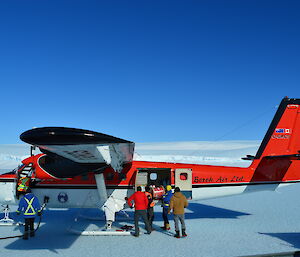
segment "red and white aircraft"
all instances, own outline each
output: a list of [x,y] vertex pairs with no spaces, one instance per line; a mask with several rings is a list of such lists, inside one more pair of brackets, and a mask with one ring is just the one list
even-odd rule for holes
[[107,221],[114,221],[115,213],[127,207],[125,198],[133,193],[137,185],[166,185],[179,186],[189,199],[199,200],[239,194],[264,190],[273,190],[282,185],[300,182],[300,99],[284,98],[281,103],[265,136],[255,156],[248,156],[244,159],[253,160],[248,168],[176,163],[137,161],[133,161],[134,143],[129,141],[92,131],[61,127],[49,127],[37,128],[24,132],[20,137],[23,141],[39,148],[42,153],[30,157],[22,161],[22,165],[13,171],[0,176],[0,203],[7,205],[17,205],[19,201],[16,196],[17,183],[20,177],[28,176],[32,179],[31,187],[34,194],[40,199],[49,198],[48,207],[61,208],[104,208]]

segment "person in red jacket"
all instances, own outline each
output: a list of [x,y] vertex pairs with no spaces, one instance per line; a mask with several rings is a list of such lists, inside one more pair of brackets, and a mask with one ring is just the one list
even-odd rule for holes
[[147,216],[148,200],[148,199],[145,193],[140,191],[142,190],[140,186],[137,187],[137,192],[135,192],[132,196],[128,198],[127,202],[130,207],[133,208],[132,205],[132,201],[134,201],[135,212],[134,216],[135,226],[135,231],[134,236],[137,237],[139,236],[139,227],[138,222],[139,224],[139,218],[142,217],[145,224],[146,230],[147,230],[147,234],[151,234],[151,230]]

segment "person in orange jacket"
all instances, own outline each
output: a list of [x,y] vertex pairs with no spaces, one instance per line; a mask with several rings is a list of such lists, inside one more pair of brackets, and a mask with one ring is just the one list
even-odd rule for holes
[[135,212],[134,216],[135,226],[135,231],[134,236],[137,237],[139,236],[139,227],[138,222],[139,224],[139,218],[142,217],[145,224],[146,230],[147,230],[147,234],[150,234],[151,233],[151,229],[148,221],[147,214],[148,203],[148,199],[145,193],[141,191],[141,187],[139,185],[137,188],[137,192],[136,192],[128,198],[127,202],[131,209],[132,207],[133,209],[132,201],[134,201]]
[[31,180],[31,178],[27,176],[23,177],[20,177],[18,181],[17,192],[17,199],[19,199],[19,197],[21,194],[25,194],[26,192],[29,188]]

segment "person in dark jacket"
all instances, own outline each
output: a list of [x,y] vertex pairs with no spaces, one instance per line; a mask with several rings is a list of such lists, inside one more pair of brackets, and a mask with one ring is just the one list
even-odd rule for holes
[[18,206],[17,213],[18,215],[22,213],[25,220],[25,224],[24,231],[23,239],[27,240],[28,238],[29,230],[30,228],[30,237],[34,237],[35,236],[34,223],[35,218],[37,214],[41,216],[41,207],[38,199],[33,193],[32,194],[30,189],[27,189],[26,193],[21,199],[19,203],[19,208]]
[[148,186],[146,186],[145,189],[145,193],[148,199],[148,203],[147,214],[148,219],[151,230],[153,230],[154,211],[155,201],[154,203],[153,194],[151,188]]
[[170,207],[168,211],[169,214],[172,210],[174,215],[175,230],[176,234],[175,235],[176,238],[180,238],[179,229],[179,221],[180,219],[182,230],[182,237],[186,237],[187,235],[185,231],[186,231],[185,223],[184,218],[184,214],[185,212],[184,207],[185,209],[188,205],[188,203],[186,197],[180,192],[180,188],[178,187],[176,187],[174,191],[174,194],[170,201]]
[[167,185],[166,188],[166,193],[163,195],[162,200],[163,213],[162,214],[164,222],[164,226],[162,227],[161,228],[165,230],[170,230],[170,227],[168,215],[168,211],[171,198],[173,195],[172,191],[172,187],[169,185]]
[[148,199],[145,193],[143,192],[141,192],[141,188],[139,185],[137,188],[137,192],[135,192],[132,196],[128,198],[127,202],[130,207],[133,208],[132,205],[132,201],[134,201],[135,212],[134,216],[135,226],[135,231],[134,236],[137,237],[139,236],[139,227],[138,222],[139,224],[139,218],[142,217],[144,221],[147,232],[147,234],[150,234],[151,233],[151,229],[148,221],[147,214],[148,203]]

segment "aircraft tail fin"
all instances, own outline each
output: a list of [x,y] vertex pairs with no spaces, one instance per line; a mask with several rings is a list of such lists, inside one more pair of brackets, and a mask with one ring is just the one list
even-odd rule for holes
[[254,159],[260,159],[265,156],[282,156],[299,154],[300,148],[300,99],[284,98],[281,102],[276,113],[264,138],[258,150]]
[[255,170],[252,178],[252,182],[266,181],[273,182],[298,182],[300,179],[300,105],[300,99],[284,98],[281,102],[267,132],[254,158],[252,165]]

